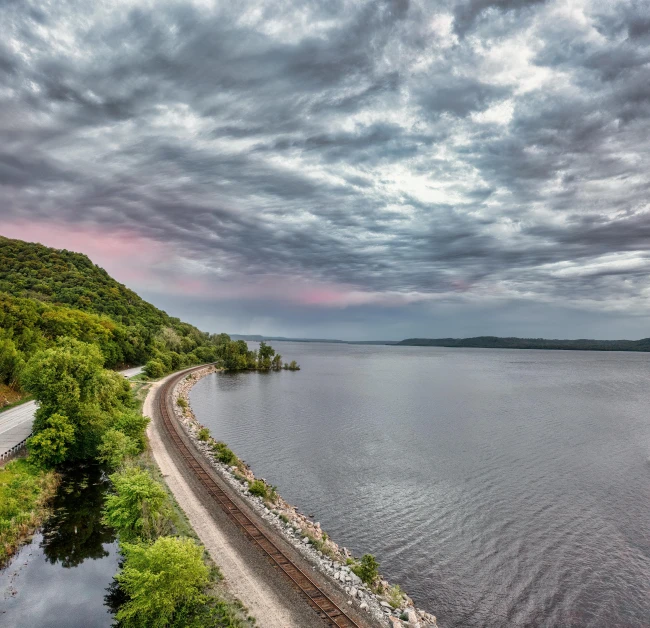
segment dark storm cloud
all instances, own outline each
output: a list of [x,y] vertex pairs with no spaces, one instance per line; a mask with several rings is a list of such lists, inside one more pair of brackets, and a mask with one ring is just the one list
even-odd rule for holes
[[[171,247],[170,263],[187,263],[218,296],[221,286],[279,284],[263,298],[321,305],[387,307],[462,297],[475,302],[512,299],[560,303],[573,296],[585,308],[598,308],[611,297],[633,313],[647,308],[645,270],[649,239],[650,40],[645,3],[591,1],[581,8],[558,1],[469,0],[435,5],[423,2],[158,2],[154,8],[136,0],[105,5],[70,0],[48,5],[26,2],[0,3],[0,17],[7,33],[0,44],[0,211],[3,221],[84,225],[105,232],[134,232]],[[283,292],[283,276],[303,286],[287,297]],[[301,295],[309,285],[325,287],[317,294]]]

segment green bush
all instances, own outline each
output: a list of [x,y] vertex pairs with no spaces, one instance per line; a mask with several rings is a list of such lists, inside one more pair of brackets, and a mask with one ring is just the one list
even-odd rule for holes
[[133,456],[138,453],[138,444],[125,434],[117,429],[111,429],[103,434],[101,445],[98,448],[98,460],[113,469],[119,467],[127,457]]
[[187,409],[188,405],[187,401],[184,398],[180,397],[177,400],[177,405],[183,409]]
[[386,594],[386,598],[393,608],[397,608],[401,606],[403,602],[403,598],[404,594],[399,585],[393,585]]
[[200,441],[208,441],[210,437],[210,432],[208,428],[204,427],[199,430],[197,437]]
[[236,465],[240,461],[234,453],[224,442],[218,441],[213,445],[213,451],[218,461],[230,466]]
[[123,540],[150,540],[166,533],[170,525],[166,491],[160,483],[153,479],[149,473],[136,467],[129,467],[110,476],[116,494],[107,496],[104,511],[104,522],[116,529]]
[[261,497],[264,499],[268,499],[268,488],[266,484],[262,481],[257,479],[252,482],[249,482],[249,491],[252,495]]
[[171,537],[160,537],[151,545],[144,545],[123,543],[122,548],[125,558],[123,570],[115,577],[128,598],[117,613],[116,618],[124,628],[140,628],[144,626],[159,627],[174,625],[187,625],[185,618],[198,607],[204,605],[206,598],[202,591],[209,581],[209,571],[203,561],[203,549],[190,539],[179,539]]
[[379,564],[373,555],[369,554],[364,554],[361,559],[360,563],[351,567],[352,570],[365,584],[372,585],[378,577],[379,573]]
[[166,367],[161,360],[157,359],[152,359],[147,362],[143,370],[146,375],[151,378],[156,379],[163,377],[167,371]]

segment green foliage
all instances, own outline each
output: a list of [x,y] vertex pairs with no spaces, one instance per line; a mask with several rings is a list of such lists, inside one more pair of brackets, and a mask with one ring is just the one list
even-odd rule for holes
[[179,397],[177,400],[177,405],[183,409],[187,409],[188,408],[188,404],[186,400],[182,397]]
[[98,460],[104,463],[111,468],[117,468],[129,457],[133,456],[138,453],[138,444],[121,431],[111,428],[104,433],[98,449]]
[[157,379],[163,377],[168,371],[166,365],[159,359],[154,359],[147,361],[143,370],[148,377],[153,379]]
[[219,461],[230,466],[236,465],[239,461],[238,457],[234,453],[224,442],[218,441],[213,446],[213,451],[218,461]]
[[300,370],[300,367],[295,360],[294,360],[289,363],[290,364],[285,364],[283,368],[287,370],[296,371]]
[[249,483],[249,491],[252,495],[261,497],[264,499],[268,499],[268,486],[262,481],[257,479]]
[[279,517],[283,522],[283,523],[287,524],[289,523],[289,519],[285,514],[281,513],[279,516]]
[[75,442],[75,429],[66,416],[55,413],[46,419],[44,428],[39,431],[27,441],[27,445],[31,460],[40,467],[51,467],[61,463],[66,460],[70,446]]
[[361,559],[360,563],[351,567],[352,571],[365,583],[372,586],[379,576],[379,564],[373,555],[369,554],[364,554]]
[[136,446],[136,453],[141,453],[146,448],[146,439],[145,430],[150,420],[134,409],[130,408],[125,408],[115,414],[112,421],[113,428],[122,432],[134,442]]
[[137,539],[150,540],[167,532],[169,525],[169,508],[167,502],[167,495],[162,485],[151,477],[147,471],[134,467],[128,467],[110,476],[115,492],[106,498],[104,519],[107,524],[113,526],[118,532],[121,539],[128,541]]
[[191,615],[193,610],[204,604],[206,600],[202,590],[207,584],[209,579],[209,571],[203,561],[203,549],[190,539],[179,539],[171,537],[160,537],[151,545],[144,545],[123,543],[122,548],[125,558],[124,570],[115,577],[128,597],[128,601],[121,607],[116,616],[124,628],[139,628],[143,626],[160,627],[175,625],[187,625],[178,623],[179,616]]
[[390,587],[386,594],[386,598],[389,603],[394,608],[398,608],[403,604],[404,593],[398,584]]
[[44,503],[54,493],[57,483],[57,478],[54,472],[41,470],[24,459],[17,459],[0,468],[0,565],[4,562],[20,542],[23,537],[39,525],[45,512]]
[[127,423],[123,415],[131,410],[134,404],[128,382],[119,374],[102,368],[103,357],[97,346],[66,338],[58,339],[55,346],[34,354],[23,370],[22,381],[25,389],[32,393],[39,403],[34,423],[34,436],[31,444],[47,444],[44,439],[53,440],[55,434],[49,430],[44,437],[38,434],[53,427],[47,422],[55,414],[64,415],[73,429],[73,439],[66,439],[65,460],[77,460],[95,457],[104,432],[121,421],[125,427]]
[[210,436],[210,432],[208,428],[204,427],[198,431],[197,439],[204,442],[209,440]]
[[24,356],[22,352],[18,350],[13,340],[9,338],[2,338],[0,335],[0,383],[8,384],[13,387],[17,385],[21,370],[24,364]]

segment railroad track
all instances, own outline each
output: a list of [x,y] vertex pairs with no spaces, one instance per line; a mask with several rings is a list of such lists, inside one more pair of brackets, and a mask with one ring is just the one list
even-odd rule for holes
[[303,594],[310,605],[329,625],[339,628],[363,628],[351,618],[302,570],[279,548],[259,524],[253,521],[226,493],[203,467],[197,457],[202,455],[188,447],[179,432],[181,428],[173,417],[173,410],[170,411],[170,394],[174,386],[180,378],[186,376],[187,371],[181,376],[172,378],[162,387],[159,397],[159,409],[166,429],[174,444],[189,468],[196,476],[209,495],[219,504],[227,515],[270,560],[275,567],[282,571],[294,586]]

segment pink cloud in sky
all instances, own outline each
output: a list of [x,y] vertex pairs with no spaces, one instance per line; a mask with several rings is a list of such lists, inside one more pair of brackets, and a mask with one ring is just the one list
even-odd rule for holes
[[340,309],[371,304],[379,306],[398,306],[425,299],[423,294],[386,293],[365,291],[358,287],[297,277],[267,276],[244,276],[236,274],[227,280],[214,278],[207,272],[192,274],[183,269],[182,257],[168,245],[142,235],[136,231],[123,228],[110,230],[94,225],[65,225],[52,222],[17,221],[1,224],[0,235],[40,243],[51,247],[84,253],[96,264],[105,269],[109,274],[135,291],[145,290],[149,293],[162,293],[195,298],[248,301],[257,300],[277,301],[305,307]]

